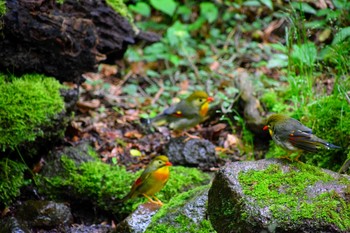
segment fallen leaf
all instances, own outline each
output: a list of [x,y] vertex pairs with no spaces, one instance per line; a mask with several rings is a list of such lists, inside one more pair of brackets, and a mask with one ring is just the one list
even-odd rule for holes
[[87,109],[95,109],[99,107],[100,107],[101,103],[101,101],[97,99],[94,99],[90,101],[78,101],[76,105],[80,108]]
[[131,138],[136,138],[138,139],[143,137],[143,135],[136,130],[132,130],[130,131],[129,131],[125,133],[124,132],[124,137]]
[[140,151],[136,149],[130,149],[130,155],[133,156],[137,157],[142,155],[141,151]]

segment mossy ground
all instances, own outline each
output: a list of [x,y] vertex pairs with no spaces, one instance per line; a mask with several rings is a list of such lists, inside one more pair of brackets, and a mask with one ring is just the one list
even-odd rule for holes
[[[291,221],[295,223],[302,220],[312,219],[333,224],[343,231],[350,231],[350,204],[345,202],[343,198],[339,197],[335,191],[325,192],[314,197],[308,197],[306,193],[308,187],[312,186],[318,182],[322,182],[326,183],[335,180],[332,176],[315,167],[304,164],[296,164],[294,168],[288,172],[283,172],[279,165],[270,165],[266,170],[260,171],[251,170],[240,174],[239,179],[243,188],[244,194],[254,198],[260,207],[268,207],[279,223]],[[346,185],[350,185],[349,179],[342,179],[342,183]]]
[[[133,210],[140,204],[148,201],[143,198],[138,198],[132,199],[123,204],[113,200],[118,200],[125,196],[129,191],[133,182],[140,175],[142,171],[135,173],[128,172],[123,166],[111,165],[105,163],[98,160],[86,162],[76,165],[74,161],[70,159],[66,156],[62,156],[61,160],[65,170],[63,173],[51,178],[39,177],[41,181],[41,191],[54,197],[59,198],[63,195],[68,195],[64,192],[69,189],[69,195],[82,198],[96,204],[99,208],[110,211],[117,214],[125,214],[129,213]],[[186,190],[209,182],[209,176],[201,172],[197,169],[191,168],[177,167],[171,167],[171,175],[167,184],[156,196],[165,203],[169,201],[174,196]]]
[[186,216],[182,214],[178,215],[174,220],[179,225],[157,223],[157,221],[169,213],[174,208],[183,206],[186,202],[186,201],[200,192],[209,188],[206,184],[205,186],[201,186],[193,189],[187,192],[182,193],[171,199],[167,205],[163,207],[152,217],[152,221],[149,227],[147,228],[146,233],[164,233],[162,232],[173,233],[182,232],[195,233],[199,232],[204,233],[208,233],[217,232],[213,228],[209,220],[204,220],[198,224],[194,223],[191,219]]

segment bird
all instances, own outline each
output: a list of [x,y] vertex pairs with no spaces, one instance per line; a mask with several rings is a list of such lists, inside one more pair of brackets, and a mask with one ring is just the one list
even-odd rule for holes
[[297,161],[301,154],[299,153],[302,151],[312,152],[316,152],[322,149],[337,149],[341,147],[332,144],[320,138],[313,134],[311,129],[307,127],[297,120],[288,116],[280,114],[273,114],[266,119],[266,124],[263,128],[263,130],[268,130],[274,142],[279,146],[291,152],[298,151],[299,155],[294,159]]
[[[136,197],[143,196],[149,200],[149,202],[162,206],[164,204],[154,195],[158,192],[164,187],[168,180],[170,175],[169,166],[173,166],[172,165],[167,156],[163,155],[155,157],[149,164],[145,169],[139,178],[134,182],[130,191],[121,201],[124,202],[128,200]],[[155,200],[151,199],[152,196]]]
[[215,99],[210,96],[204,91],[196,90],[192,94],[175,105],[171,106],[163,111],[162,113],[153,118],[149,119],[149,124],[156,126],[161,126],[169,123],[169,129],[179,132],[194,127],[208,118],[209,103]]

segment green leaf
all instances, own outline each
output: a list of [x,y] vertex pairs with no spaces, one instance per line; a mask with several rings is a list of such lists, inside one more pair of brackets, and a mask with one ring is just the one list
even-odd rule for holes
[[200,5],[200,15],[203,17],[210,23],[214,22],[217,19],[218,15],[218,9],[215,4],[214,4],[210,2],[202,2]]
[[301,11],[306,13],[315,14],[318,12],[312,7],[308,4],[304,2],[291,2],[291,4],[293,8]]
[[288,49],[285,45],[276,43],[277,44],[271,44],[271,47],[276,50],[279,51],[286,53],[288,52]]
[[310,42],[300,45],[295,45],[293,46],[293,50],[291,56],[294,58],[292,59],[298,60],[302,63],[310,67],[314,65],[316,58],[317,54],[317,50],[315,44]]
[[178,4],[178,3],[173,0],[150,0],[150,4],[157,10],[158,10],[170,16],[173,16],[175,11]]
[[148,17],[150,16],[151,10],[150,6],[147,3],[143,2],[137,2],[136,5],[131,5],[130,4],[129,9],[143,16]]
[[345,39],[350,36],[350,27],[348,27],[340,29],[338,33],[336,33],[332,42],[333,45],[337,44],[341,42]]
[[175,46],[177,47],[186,44],[186,40],[191,37],[190,36],[185,25],[178,21],[168,28],[166,36],[167,40],[168,39],[171,46]]
[[255,0],[247,0],[249,1],[244,1],[243,5],[245,6],[252,7],[257,7],[261,6],[261,3],[259,1]]
[[267,68],[271,69],[272,68],[277,68],[275,67],[281,68],[286,67],[288,64],[288,56],[284,54],[273,54],[271,59],[268,61]]
[[191,9],[187,6],[186,5],[182,5],[178,7],[177,12],[178,15],[181,15],[183,20],[186,21],[190,20],[191,13],[192,13]]
[[127,84],[129,85],[125,85],[123,88],[123,92],[129,95],[135,95],[136,91],[137,93],[138,86],[134,84]]
[[273,8],[273,4],[271,0],[261,0],[259,1],[270,9],[272,10]]

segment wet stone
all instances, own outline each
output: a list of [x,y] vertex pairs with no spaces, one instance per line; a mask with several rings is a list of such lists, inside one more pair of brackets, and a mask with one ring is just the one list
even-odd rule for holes
[[22,203],[18,208],[16,217],[22,221],[27,223],[31,227],[42,229],[50,229],[58,227],[67,225],[73,223],[73,217],[68,206],[64,204],[51,201],[34,200],[30,200]]
[[152,216],[158,211],[161,206],[151,203],[144,203],[146,204],[139,205],[137,209],[118,225],[116,229],[116,232],[121,233],[140,233],[145,232],[146,228],[147,228],[151,221]]
[[165,151],[167,156],[168,156],[170,161],[175,165],[180,165],[192,167],[199,167],[203,169],[208,170],[212,167],[217,166],[217,160],[216,158],[215,147],[210,141],[202,139],[191,139],[186,141],[184,136],[177,138],[172,138],[169,142],[165,147]]
[[0,220],[0,233],[6,233],[10,232],[19,233],[29,233],[31,232],[26,224],[20,221],[14,217],[7,217]]

